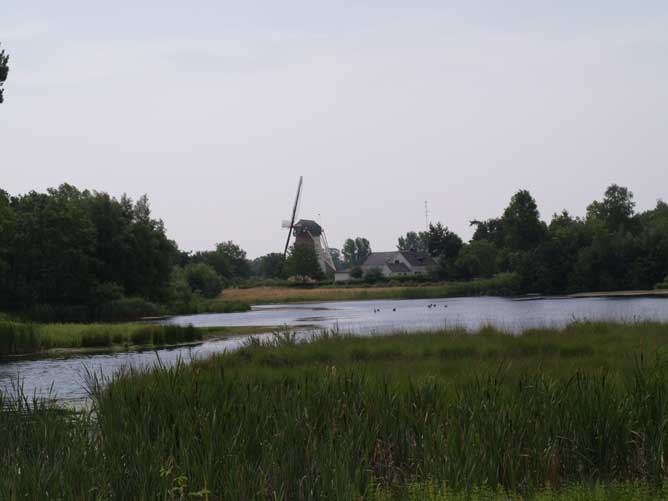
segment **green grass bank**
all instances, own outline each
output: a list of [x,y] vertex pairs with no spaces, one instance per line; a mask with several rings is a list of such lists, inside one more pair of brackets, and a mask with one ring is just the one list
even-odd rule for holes
[[653,499],[666,494],[668,433],[668,367],[664,351],[668,340],[668,324],[575,323],[561,330],[543,329],[512,337],[487,327],[474,335],[461,331],[359,338],[329,335],[308,344],[298,343],[290,333],[278,334],[270,345],[250,340],[243,349],[201,362],[119,374],[107,387],[91,382],[92,410],[75,416],[46,401],[5,399],[0,417],[0,498],[36,497],[45,492],[60,493],[63,499],[397,499]]

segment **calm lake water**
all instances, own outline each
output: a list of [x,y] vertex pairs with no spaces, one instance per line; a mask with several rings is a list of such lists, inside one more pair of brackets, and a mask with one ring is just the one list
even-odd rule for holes
[[[514,300],[502,298],[482,297],[427,300],[332,302],[312,304],[259,306],[247,313],[209,314],[175,317],[165,322],[183,325],[208,326],[268,326],[292,326],[296,328],[337,329],[341,332],[362,335],[391,332],[412,332],[458,326],[473,330],[488,324],[513,333],[532,327],[560,327],[576,320],[602,320],[633,321],[652,320],[668,322],[668,299],[656,298],[586,298],[572,299]],[[107,378],[126,366],[143,367],[154,365],[158,360],[167,365],[173,364],[180,358],[186,361],[237,348],[244,342],[246,336],[208,342],[192,347],[125,353],[73,355],[54,359],[17,359],[0,361],[0,391],[10,391],[19,378],[26,394],[44,396],[50,394],[61,400],[76,404],[83,402],[87,397],[85,386],[86,372],[93,372]],[[306,337],[313,334],[313,330],[302,332],[299,336]]]

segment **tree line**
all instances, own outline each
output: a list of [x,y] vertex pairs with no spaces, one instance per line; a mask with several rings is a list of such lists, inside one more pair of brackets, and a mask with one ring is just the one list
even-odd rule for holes
[[[213,298],[225,288],[255,279],[284,279],[295,276],[319,280],[326,279],[310,246],[293,246],[286,261],[281,253],[271,253],[250,261],[245,251],[232,241],[220,242],[213,250],[185,253],[167,237],[163,222],[152,217],[146,195],[135,201],[124,195],[120,198],[63,184],[59,188],[13,196],[0,189],[0,311],[24,312],[39,319],[93,319],[151,313],[150,304],[166,305],[170,312],[194,311],[200,298]],[[467,243],[441,223],[432,224],[426,232],[408,232],[398,239],[397,249],[426,252],[438,262],[429,280],[469,280],[509,272],[517,276],[518,292],[562,293],[579,291],[651,288],[664,281],[668,272],[668,205],[660,200],[652,210],[636,213],[632,192],[614,184],[606,190],[602,200],[591,202],[584,217],[574,217],[565,211],[553,215],[549,223],[542,221],[534,198],[525,190],[519,190],[499,217],[469,223],[475,228],[472,239]],[[332,258],[339,267],[357,268],[372,251],[367,238],[348,238],[340,251],[332,248]]]
[[78,189],[68,183],[44,193],[32,192],[22,195],[12,196],[0,189],[0,311],[14,312],[39,320],[119,320],[170,312],[197,312],[200,299],[216,297],[225,286],[247,278],[252,274],[245,251],[232,242],[222,242],[212,250],[192,254],[180,251],[176,243],[167,238],[163,221],[152,217],[148,199],[145,195],[134,201],[125,195],[118,199],[105,193]]
[[427,232],[410,232],[398,239],[399,250],[415,250],[427,252],[438,260],[438,268],[433,272],[438,278],[464,280],[491,276],[503,272],[516,273],[520,292],[534,292],[553,294],[596,290],[649,289],[663,282],[668,274],[668,205],[659,199],[655,208],[641,213],[636,213],[633,193],[627,188],[613,184],[606,189],[602,200],[591,202],[584,217],[574,217],[566,211],[553,215],[549,223],[542,222],[536,201],[526,189],[518,191],[500,216],[481,221],[475,219],[469,223],[475,228],[471,242],[465,243],[455,234],[439,223],[430,226]]

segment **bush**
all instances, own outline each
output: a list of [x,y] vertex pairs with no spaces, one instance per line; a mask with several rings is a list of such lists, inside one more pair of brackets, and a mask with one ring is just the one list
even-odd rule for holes
[[370,283],[374,283],[379,282],[385,280],[385,276],[380,268],[371,268],[365,272],[363,278],[365,282]]
[[200,292],[202,296],[209,298],[213,298],[219,295],[223,289],[223,283],[220,277],[216,272],[214,268],[207,264],[203,263],[193,263],[186,266],[185,271],[186,278],[192,290],[196,292]]
[[122,299],[124,296],[124,288],[119,284],[112,282],[104,282],[96,286],[93,291],[93,300],[95,304],[102,304],[111,301]]
[[656,283],[655,289],[660,290],[664,290],[668,289],[668,282],[664,281],[657,284]]

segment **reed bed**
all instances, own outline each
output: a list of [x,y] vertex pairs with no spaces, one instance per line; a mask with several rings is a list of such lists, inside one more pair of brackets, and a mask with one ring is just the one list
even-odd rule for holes
[[212,304],[220,304],[240,302],[244,304],[270,304],[300,302],[342,301],[381,299],[423,299],[468,296],[493,295],[507,296],[515,294],[517,290],[516,278],[510,274],[502,274],[496,278],[472,281],[432,284],[427,283],[414,286],[395,285],[391,286],[376,285],[372,286],[326,286],[309,288],[305,287],[282,287],[266,286],[246,288],[227,289],[216,299],[212,300]]
[[63,499],[460,499],[647,499],[666,495],[668,431],[668,369],[661,348],[668,338],[667,324],[625,324],[579,323],[562,330],[535,330],[513,338],[487,328],[474,337],[463,331],[360,339],[330,334],[305,345],[290,333],[277,334],[270,343],[252,339],[241,351],[198,362],[140,371],[126,370],[106,385],[90,375],[91,409],[73,416],[48,402],[4,401],[9,410],[0,414],[0,499],[56,494]]
[[0,355],[8,355],[34,353],[55,348],[102,348],[117,345],[159,345],[185,343],[202,339],[202,332],[192,326],[161,325],[147,324],[30,324],[7,321],[0,321]]

